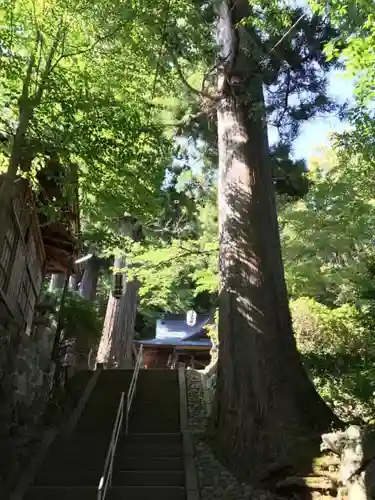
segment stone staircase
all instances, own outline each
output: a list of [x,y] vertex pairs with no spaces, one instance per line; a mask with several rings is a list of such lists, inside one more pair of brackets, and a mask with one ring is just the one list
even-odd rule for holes
[[[110,500],[150,500],[156,498],[167,500],[186,500],[182,434],[180,428],[180,399],[178,377],[178,372],[170,370],[140,370],[129,423],[129,434],[120,437],[115,458],[112,484],[106,497]],[[131,380],[132,370],[108,370],[102,372],[72,435],[68,438],[56,438],[26,495],[24,500],[84,500],[95,499],[106,456],[121,393],[126,392]]]

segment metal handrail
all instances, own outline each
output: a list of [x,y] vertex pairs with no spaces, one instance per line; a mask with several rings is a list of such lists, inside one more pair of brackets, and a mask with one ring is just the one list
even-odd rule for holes
[[111,485],[112,481],[113,466],[119,435],[122,428],[124,408],[125,394],[124,391],[121,395],[114,426],[111,437],[110,445],[109,446],[105,463],[102,476],[99,483],[97,496],[97,500],[104,500],[107,492],[108,487]]
[[141,344],[138,354],[133,374],[132,378],[127,395],[126,413],[125,422],[125,434],[128,435],[129,421],[129,415],[134,395],[138,378],[139,371],[143,356],[143,345]]
[[[117,446],[120,433],[123,427],[125,399],[125,393],[122,391],[116,417],[107,454],[102,476],[99,483],[97,494],[97,500],[104,500],[106,496],[107,490],[112,483],[113,467]],[[128,390],[126,402],[126,418],[125,433],[128,434],[128,424],[129,414],[135,390],[143,354],[143,346],[141,345],[137,358],[130,385]]]

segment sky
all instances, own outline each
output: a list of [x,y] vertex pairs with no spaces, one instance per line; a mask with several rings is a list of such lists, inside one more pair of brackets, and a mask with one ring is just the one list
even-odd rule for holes
[[[339,133],[349,129],[349,123],[340,121],[335,115],[330,116],[322,117],[307,121],[301,128],[300,133],[294,143],[293,148],[292,155],[295,159],[303,158],[308,162],[322,146],[329,146],[329,135],[334,132]],[[344,71],[334,70],[330,72],[328,79],[328,93],[337,103],[352,102],[353,92],[353,81],[346,76]],[[273,128],[269,127],[268,131],[270,144],[277,140],[277,133]],[[196,161],[192,167],[192,171],[196,173],[200,171],[202,167],[202,162]]]
[[[327,117],[310,120],[302,126],[300,135],[295,142],[293,150],[293,155],[297,158],[304,158],[309,159],[319,147],[329,144],[329,135],[333,132],[343,132],[349,128],[349,123],[340,121],[336,116],[327,116]],[[336,102],[341,103],[352,100],[353,92],[353,84],[352,80],[348,79],[342,71],[332,71],[329,77],[329,94]]]
[[[293,146],[293,158],[305,158],[307,161],[320,147],[329,145],[329,137],[332,132],[343,132],[349,128],[349,123],[340,121],[334,114],[329,116],[312,119],[305,123],[301,128],[300,133]],[[329,86],[328,93],[336,102],[342,104],[346,101],[352,102],[353,90],[353,81],[347,77],[344,72],[335,70],[329,74]],[[277,138],[276,131],[271,128],[269,130],[269,137],[270,143],[274,142]]]
[[[329,145],[329,135],[333,132],[343,132],[349,128],[348,122],[342,122],[334,116],[327,116],[327,117],[310,120],[301,128],[300,134],[294,144],[293,153],[293,157],[309,159],[319,147]],[[341,103],[352,100],[353,92],[353,81],[347,77],[343,71],[333,70],[329,76],[329,94],[336,102]],[[307,0],[287,0],[291,5],[301,7],[310,10]],[[269,137],[271,143],[276,134],[269,129]]]

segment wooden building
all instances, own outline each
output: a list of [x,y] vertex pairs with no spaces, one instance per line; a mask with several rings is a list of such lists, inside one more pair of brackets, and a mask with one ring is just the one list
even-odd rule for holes
[[[40,193],[37,197],[32,190],[27,180],[21,178],[15,183],[11,210],[7,212],[5,241],[0,247],[0,326],[6,328],[8,323],[17,324],[21,331],[30,332],[35,308],[41,291],[44,276],[49,273],[64,272],[71,268],[76,254],[76,235],[78,228],[78,209],[76,203],[71,204],[65,211],[61,211],[62,216],[49,222],[43,208],[55,200],[61,200],[62,194],[60,189],[56,182],[52,180],[56,166],[49,165],[39,176],[39,180],[41,187]],[[0,175],[0,191],[2,182]]]
[[202,315],[198,315],[195,326],[188,326],[186,322],[186,315],[167,315],[163,318],[156,321],[156,327],[155,338],[146,340],[140,340],[135,342],[143,345],[144,351],[144,356],[143,356],[145,368],[164,368],[166,367],[175,368],[178,362],[182,362],[191,367],[201,369],[210,363],[210,352],[212,347],[212,343],[208,335],[205,327],[213,320],[210,314]]
[[[54,367],[51,358],[56,333],[55,329],[45,322],[39,302],[45,274],[71,271],[76,255],[76,236],[78,232],[78,196],[68,197],[63,193],[62,185],[66,183],[77,193],[74,172],[70,168],[62,167],[51,152],[44,156],[45,167],[38,175],[39,191],[32,190],[29,181],[24,178],[18,178],[12,187],[10,202],[2,203],[1,196],[4,178],[0,175],[0,208],[1,212],[0,243],[0,425],[2,432],[0,439],[0,448],[4,439],[8,439],[14,428],[30,430],[44,410],[50,390]],[[30,163],[25,161],[21,164],[24,172]],[[8,155],[4,146],[2,155],[2,159]],[[0,143],[8,143],[0,138]],[[66,203],[67,198],[74,201]]]

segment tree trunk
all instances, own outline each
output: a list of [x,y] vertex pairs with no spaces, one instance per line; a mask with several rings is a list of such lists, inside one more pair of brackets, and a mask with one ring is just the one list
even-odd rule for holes
[[115,298],[111,292],[108,301],[102,334],[98,349],[96,363],[104,364],[108,368],[112,367],[114,363],[113,354],[114,335],[115,333],[114,326],[118,312],[119,299]]
[[53,273],[51,277],[49,287],[49,292],[53,292],[59,290],[63,290],[66,278],[66,277],[64,273]]
[[82,280],[80,286],[80,295],[85,299],[91,302],[94,302],[96,298],[97,289],[101,260],[94,256],[87,261],[84,270]]
[[117,352],[116,352],[115,356],[121,368],[125,368],[131,365],[133,357],[132,348],[135,333],[134,329],[136,316],[136,312],[138,301],[139,282],[135,280],[131,281],[126,281],[124,292],[120,300],[116,329],[118,333],[118,339],[116,347]]
[[[112,293],[109,297],[103,331],[98,351],[97,359],[97,363],[104,363],[108,367],[115,364],[118,367],[124,367],[132,363],[132,344],[134,337],[134,329],[138,296],[139,283],[135,281],[127,281],[126,273],[122,272],[122,293],[120,298],[114,297]],[[122,222],[121,229],[121,234],[133,238],[133,227],[132,222],[126,219]],[[125,269],[126,265],[125,257],[116,257],[114,263],[114,269]]]
[[255,483],[268,477],[273,470],[302,464],[301,459],[313,450],[316,435],[328,427],[335,417],[316,392],[301,363],[293,335],[282,261],[274,192],[269,159],[263,90],[259,61],[259,48],[254,45],[250,31],[239,24],[242,19],[249,16],[249,3],[245,0],[222,2],[219,11],[218,34],[223,64],[219,76],[220,92],[225,93],[218,106],[220,253],[221,286],[219,304],[219,356],[217,386],[211,427],[214,448],[223,461],[232,469],[237,477]]
[[70,276],[69,281],[69,285],[68,287],[69,291],[76,292],[78,291],[78,278],[77,274],[73,274],[75,275]]

